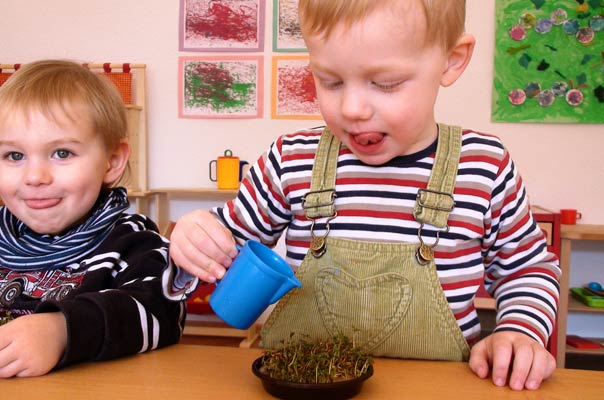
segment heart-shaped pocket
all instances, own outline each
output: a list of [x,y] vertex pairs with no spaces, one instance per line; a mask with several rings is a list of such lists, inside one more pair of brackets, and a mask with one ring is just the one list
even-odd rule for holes
[[338,268],[329,267],[321,269],[315,277],[317,305],[324,324],[331,336],[342,334],[354,339],[356,345],[365,351],[370,351],[385,341],[400,324],[408,310],[412,296],[412,289],[408,280],[402,275],[395,273],[386,273],[360,279],[349,273]]

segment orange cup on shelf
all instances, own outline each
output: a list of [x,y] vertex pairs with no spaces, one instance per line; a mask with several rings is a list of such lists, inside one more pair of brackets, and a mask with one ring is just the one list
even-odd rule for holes
[[576,224],[577,220],[582,218],[582,214],[575,209],[561,209],[560,212],[561,217],[559,221],[563,224],[572,225]]
[[210,180],[217,183],[218,189],[224,189],[229,190],[238,189],[240,183],[243,176],[243,167],[249,162],[240,160],[239,157],[233,156],[231,150],[225,150],[224,156],[219,157],[215,160],[211,160],[209,164],[209,176]]

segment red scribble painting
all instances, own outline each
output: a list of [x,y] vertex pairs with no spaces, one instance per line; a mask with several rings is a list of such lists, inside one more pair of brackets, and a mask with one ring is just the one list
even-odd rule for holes
[[308,56],[275,56],[273,59],[273,77],[272,81],[273,85],[272,96],[272,117],[276,119],[321,119],[319,105],[313,77],[309,67]]
[[180,50],[189,51],[263,51],[264,13],[264,0],[181,0],[180,21]]

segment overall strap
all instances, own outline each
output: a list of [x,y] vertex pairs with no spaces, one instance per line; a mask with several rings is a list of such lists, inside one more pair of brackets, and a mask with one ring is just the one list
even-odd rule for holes
[[455,206],[453,194],[461,150],[461,127],[438,124],[438,143],[434,163],[429,180],[428,184],[426,189],[419,189],[414,210],[414,216],[417,221],[423,224],[426,223],[441,228],[446,227],[449,214]]
[[322,217],[335,217],[335,211],[334,200],[336,196],[335,186],[337,162],[340,146],[340,141],[332,134],[328,128],[325,128],[321,136],[315,156],[312,172],[310,191],[302,197],[302,204],[306,217],[313,220]]

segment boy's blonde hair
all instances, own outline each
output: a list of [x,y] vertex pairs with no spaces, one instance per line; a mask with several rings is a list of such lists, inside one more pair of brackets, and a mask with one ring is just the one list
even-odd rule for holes
[[75,113],[86,112],[95,133],[101,135],[103,142],[108,150],[114,150],[122,139],[127,139],[127,121],[126,110],[118,91],[110,81],[91,71],[82,65],[67,60],[41,60],[24,65],[11,76],[0,88],[0,120],[5,119],[9,114],[22,113],[26,116],[31,110],[37,110],[41,112],[47,117],[57,121],[56,111],[61,110],[66,117],[76,122],[81,116]]
[[107,151],[115,150],[120,142],[128,137],[126,108],[116,87],[107,79],[74,62],[65,60],[42,60],[23,65],[0,88],[0,121],[6,119],[12,113],[22,113],[26,118],[33,109],[41,112],[48,118],[58,123],[58,116],[54,114],[58,111],[74,122],[83,116],[77,114],[84,112],[92,125],[91,127],[96,134],[100,135]]
[[298,12],[303,33],[318,34],[323,34],[326,39],[337,24],[342,23],[347,28],[366,17],[376,10],[388,5],[396,5],[396,1],[418,1],[423,8],[427,25],[426,44],[437,44],[449,51],[464,32],[465,18],[465,0],[299,0]]

